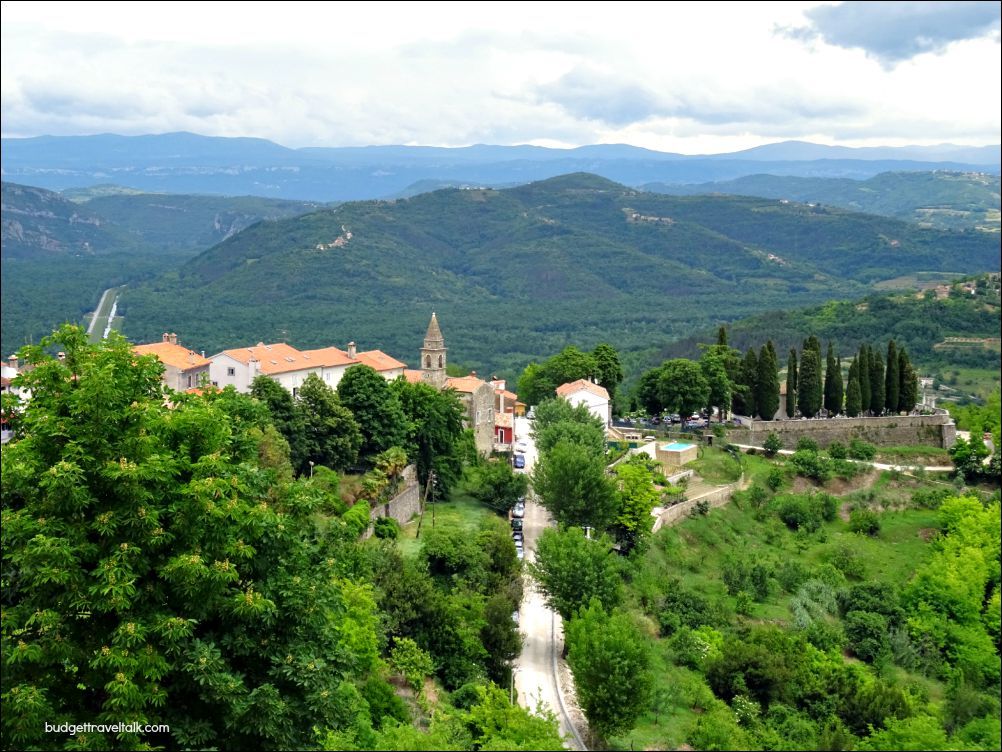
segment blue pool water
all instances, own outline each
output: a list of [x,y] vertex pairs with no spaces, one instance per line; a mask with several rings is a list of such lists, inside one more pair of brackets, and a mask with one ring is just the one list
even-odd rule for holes
[[695,445],[683,442],[674,442],[669,444],[663,445],[662,450],[667,451],[681,451],[689,448]]

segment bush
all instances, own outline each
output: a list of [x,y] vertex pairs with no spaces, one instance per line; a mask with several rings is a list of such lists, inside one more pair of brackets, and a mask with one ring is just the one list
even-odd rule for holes
[[710,506],[708,501],[702,499],[696,502],[696,503],[689,513],[691,517],[706,516],[710,510]]
[[389,517],[379,517],[374,524],[374,534],[376,538],[394,540],[399,537],[400,527],[396,519]]
[[772,467],[769,472],[766,481],[767,486],[774,492],[777,492],[783,485],[785,481],[785,475],[782,469],[778,467]]
[[804,451],[817,452],[819,451],[819,447],[816,441],[810,437],[803,436],[798,439],[796,447],[796,451]]
[[938,509],[944,500],[954,495],[953,489],[937,488],[933,489],[921,489],[917,490],[912,494],[911,501],[913,506],[926,509]]
[[794,559],[786,559],[779,567],[776,572],[776,578],[782,588],[787,592],[792,594],[796,592],[802,584],[810,578],[810,570],[798,560]]
[[890,649],[887,619],[882,615],[874,612],[864,611],[850,611],[845,618],[845,628],[848,645],[854,654],[862,660],[872,663],[883,655],[888,654]]
[[867,461],[871,461],[876,455],[876,447],[872,444],[866,442],[856,438],[850,441],[848,449],[848,457],[852,459]]
[[868,509],[856,509],[851,512],[849,525],[852,532],[857,533],[862,533],[875,538],[879,534],[881,525],[878,514]]
[[827,451],[830,457],[834,459],[846,459],[848,455],[848,449],[843,443],[836,441],[830,444]]
[[805,477],[810,478],[820,483],[826,482],[831,476],[832,469],[830,460],[816,452],[808,449],[799,448],[791,458],[791,463],[799,474]]
[[770,457],[775,455],[783,447],[783,443],[779,436],[774,432],[770,432],[763,445],[766,453]]
[[862,579],[865,574],[864,566],[862,561],[857,552],[848,544],[842,543],[834,548],[828,557],[829,563],[844,574],[847,578],[856,579]]

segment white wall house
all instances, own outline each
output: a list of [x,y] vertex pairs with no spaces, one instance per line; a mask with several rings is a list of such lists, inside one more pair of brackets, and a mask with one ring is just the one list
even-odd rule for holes
[[301,351],[285,343],[265,344],[260,342],[256,346],[226,350],[211,357],[210,378],[211,383],[220,388],[232,385],[237,391],[248,392],[254,379],[262,374],[270,377],[296,396],[308,376],[313,373],[332,389],[336,389],[348,368],[357,365],[369,365],[390,381],[403,374],[406,365],[378,350],[357,353],[353,341],[346,351],[333,347]]
[[561,385],[556,390],[557,396],[566,400],[573,406],[584,404],[592,414],[599,418],[607,428],[611,423],[611,407],[609,394],[605,388],[584,379],[579,380]]

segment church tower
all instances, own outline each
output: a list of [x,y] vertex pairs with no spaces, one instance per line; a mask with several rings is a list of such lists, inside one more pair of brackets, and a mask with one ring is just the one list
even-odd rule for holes
[[422,381],[440,390],[445,387],[447,377],[446,370],[447,360],[446,356],[447,350],[435,313],[433,312],[420,353]]

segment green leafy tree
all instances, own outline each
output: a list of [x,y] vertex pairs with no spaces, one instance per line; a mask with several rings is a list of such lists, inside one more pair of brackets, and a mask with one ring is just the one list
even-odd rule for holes
[[760,351],[758,362],[758,369],[756,401],[759,413],[763,420],[772,420],[778,411],[779,403],[779,390],[778,367],[771,340]]
[[846,413],[848,417],[853,418],[858,417],[861,413],[863,408],[858,364],[858,359],[855,359],[850,366],[848,378],[848,385],[846,397]]
[[628,732],[648,706],[653,684],[650,648],[644,635],[626,612],[615,610],[606,613],[599,599],[595,598],[566,624],[567,656],[574,678],[578,697],[591,729],[606,738]]
[[[162,366],[152,357],[138,357],[117,333],[94,345],[80,328],[67,327],[22,352],[33,369],[21,377],[34,396],[24,409],[25,437],[4,447],[2,455],[3,658],[2,723],[4,748],[77,748],[80,738],[64,742],[44,733],[44,723],[77,723],[85,710],[90,721],[169,724],[170,735],[121,734],[113,743],[126,748],[305,748],[315,745],[312,724],[334,728],[343,722],[343,690],[376,668],[378,616],[370,590],[341,576],[335,546],[338,524],[323,541],[316,533],[317,497],[303,492],[302,483],[275,487],[273,471],[257,465],[258,442],[268,418],[258,402],[230,391],[213,398],[175,394],[168,407],[160,380]],[[65,352],[65,361],[44,354],[49,348]]]
[[797,353],[795,348],[791,348],[788,357],[786,387],[786,413],[788,418],[794,418],[796,414],[797,403],[798,379],[798,372]]
[[552,397],[557,385],[552,382],[542,365],[533,362],[527,365],[518,379],[517,388],[520,399],[531,405],[537,405],[543,400]]
[[537,540],[536,559],[529,567],[549,606],[567,620],[594,597],[608,609],[620,604],[622,596],[621,577],[617,558],[611,547],[612,541],[605,535],[588,539],[580,528],[572,527],[562,529],[546,528]]
[[885,406],[888,413],[895,413],[898,409],[900,390],[900,365],[895,341],[891,339],[888,343],[884,386]]
[[396,671],[406,678],[408,684],[415,690],[421,690],[425,679],[433,673],[435,667],[430,655],[419,647],[411,638],[402,637],[397,639],[390,653],[390,663]]
[[500,685],[510,678],[512,663],[522,650],[522,638],[517,625],[512,618],[513,611],[517,610],[518,605],[504,592],[496,592],[487,598],[484,608],[484,623],[480,631],[480,639],[487,653],[486,667],[488,678]]
[[844,399],[844,388],[840,360],[832,344],[829,343],[826,359],[826,365],[824,381],[824,406],[829,415],[837,415],[843,411]]
[[701,355],[699,363],[709,388],[708,403],[704,406],[711,411],[716,406],[719,410],[721,421],[725,420],[731,406],[733,398],[733,383],[731,373],[736,373],[741,364],[736,351],[724,345],[717,344],[706,348]]
[[528,489],[528,479],[526,475],[514,472],[508,462],[500,461],[489,461],[472,470],[473,483],[470,490],[471,495],[499,514],[505,515],[513,507],[520,497],[524,497]]
[[822,381],[822,371],[819,351],[809,347],[802,350],[800,367],[798,375],[798,392],[797,396],[799,410],[804,417],[811,418],[818,414],[823,402]]
[[447,495],[461,477],[464,461],[464,439],[463,418],[465,411],[455,392],[451,390],[438,390],[427,384],[421,383],[412,384],[401,378],[391,383],[391,388],[397,396],[410,429],[410,435],[407,442],[408,454],[416,462],[419,479],[423,483],[427,483],[429,471],[434,471],[439,492]]
[[591,526],[604,530],[614,520],[617,504],[615,488],[605,472],[604,458],[595,456],[587,447],[564,441],[557,444],[537,462],[533,473],[532,484],[542,503],[560,524],[571,526]]
[[349,468],[356,462],[363,443],[363,436],[353,414],[341,404],[336,393],[314,374],[309,374],[300,389],[297,409],[303,419],[305,439],[305,464],[299,468],[300,472],[308,472],[309,462],[338,470]]
[[654,473],[642,460],[622,462],[615,469],[616,482],[618,487],[619,503],[613,529],[625,552],[631,551],[642,545],[651,532],[651,511],[660,501],[660,496],[654,485]]
[[594,374],[599,384],[607,390],[610,396],[610,400],[614,402],[619,384],[623,381],[624,375],[618,352],[611,345],[604,343],[599,343],[591,353],[595,366]]
[[360,428],[363,440],[360,449],[360,457],[371,458],[393,446],[406,447],[411,430],[397,394],[390,388],[389,383],[377,372],[369,366],[359,365],[348,368],[338,385],[337,394],[342,404],[351,411]]
[[870,410],[873,415],[880,415],[883,411],[885,404],[885,374],[884,365],[880,353],[872,351],[869,353],[870,383]]
[[710,388],[699,365],[695,362],[687,359],[673,359],[665,362],[661,367],[658,382],[661,402],[665,410],[687,416],[705,407],[709,400]]
[[636,397],[637,401],[649,415],[659,415],[664,411],[665,407],[662,402],[660,383],[661,368],[655,368],[647,371],[642,374],[636,389]]
[[251,384],[251,395],[266,405],[274,425],[288,443],[290,451],[290,459],[293,466],[300,473],[306,463],[306,430],[302,412],[299,410],[290,392],[268,376],[258,375]]

